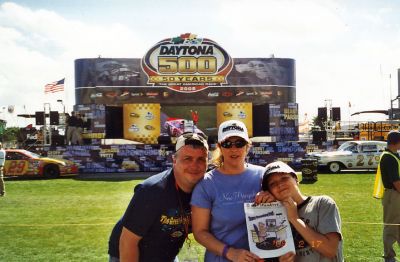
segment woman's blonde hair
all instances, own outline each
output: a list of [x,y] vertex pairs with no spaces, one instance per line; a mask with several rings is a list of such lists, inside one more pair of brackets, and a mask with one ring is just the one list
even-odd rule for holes
[[219,144],[218,143],[215,149],[212,153],[212,156],[211,163],[218,168],[222,166],[223,164],[223,157],[221,149]]
[[[222,167],[223,165],[224,159],[221,148],[220,144],[218,143],[214,151],[212,151],[212,156],[211,163],[218,168]],[[246,145],[247,155],[251,147],[251,142],[250,142]]]

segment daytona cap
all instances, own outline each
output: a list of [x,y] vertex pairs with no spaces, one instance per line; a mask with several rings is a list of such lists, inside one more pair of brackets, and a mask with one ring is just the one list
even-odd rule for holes
[[220,143],[224,141],[230,137],[240,137],[247,141],[248,142],[250,142],[247,129],[244,123],[240,121],[236,120],[229,120],[220,124],[218,132],[218,142]]
[[209,149],[207,140],[203,136],[196,133],[188,132],[189,133],[185,133],[178,137],[175,148],[176,152],[177,151],[186,145],[196,145],[201,146],[207,149],[208,150]]
[[288,165],[285,163],[281,161],[277,161],[269,164],[265,167],[265,172],[263,176],[262,183],[262,189],[264,190],[268,190],[268,179],[272,174],[277,173],[281,173],[290,174],[295,178],[297,179],[297,175],[295,171]]

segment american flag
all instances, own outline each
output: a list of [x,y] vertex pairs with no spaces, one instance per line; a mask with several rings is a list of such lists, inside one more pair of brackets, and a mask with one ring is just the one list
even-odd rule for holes
[[58,92],[60,91],[64,91],[64,84],[65,78],[62,79],[58,81],[55,81],[45,85],[45,94]]

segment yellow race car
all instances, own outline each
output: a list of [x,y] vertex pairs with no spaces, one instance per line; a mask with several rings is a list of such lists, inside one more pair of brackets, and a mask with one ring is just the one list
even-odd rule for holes
[[70,176],[78,174],[78,166],[71,161],[62,159],[62,160],[51,158],[43,157],[35,153],[26,150],[18,149],[6,149],[6,158],[4,168],[4,176],[39,176],[49,178],[55,178],[61,176]]

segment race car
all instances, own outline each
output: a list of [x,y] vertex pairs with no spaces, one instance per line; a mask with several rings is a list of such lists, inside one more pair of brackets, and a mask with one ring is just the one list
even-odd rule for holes
[[344,143],[339,147],[337,151],[327,152],[314,152],[307,155],[306,158],[316,158],[318,161],[318,168],[326,168],[333,173],[337,173],[344,169],[376,169],[379,163],[380,156],[387,144],[386,142],[378,141],[349,141]]
[[6,149],[6,158],[4,168],[4,176],[37,176],[49,178],[55,178],[61,176],[72,176],[78,174],[78,166],[71,161],[62,159],[62,160],[51,158],[43,157],[30,151],[18,149]]
[[201,130],[197,128],[197,126],[193,124],[193,121],[189,121],[184,119],[172,118],[170,118],[165,122],[164,127],[167,131],[168,135],[172,137],[178,137],[185,132],[193,132],[199,134],[205,135]]

